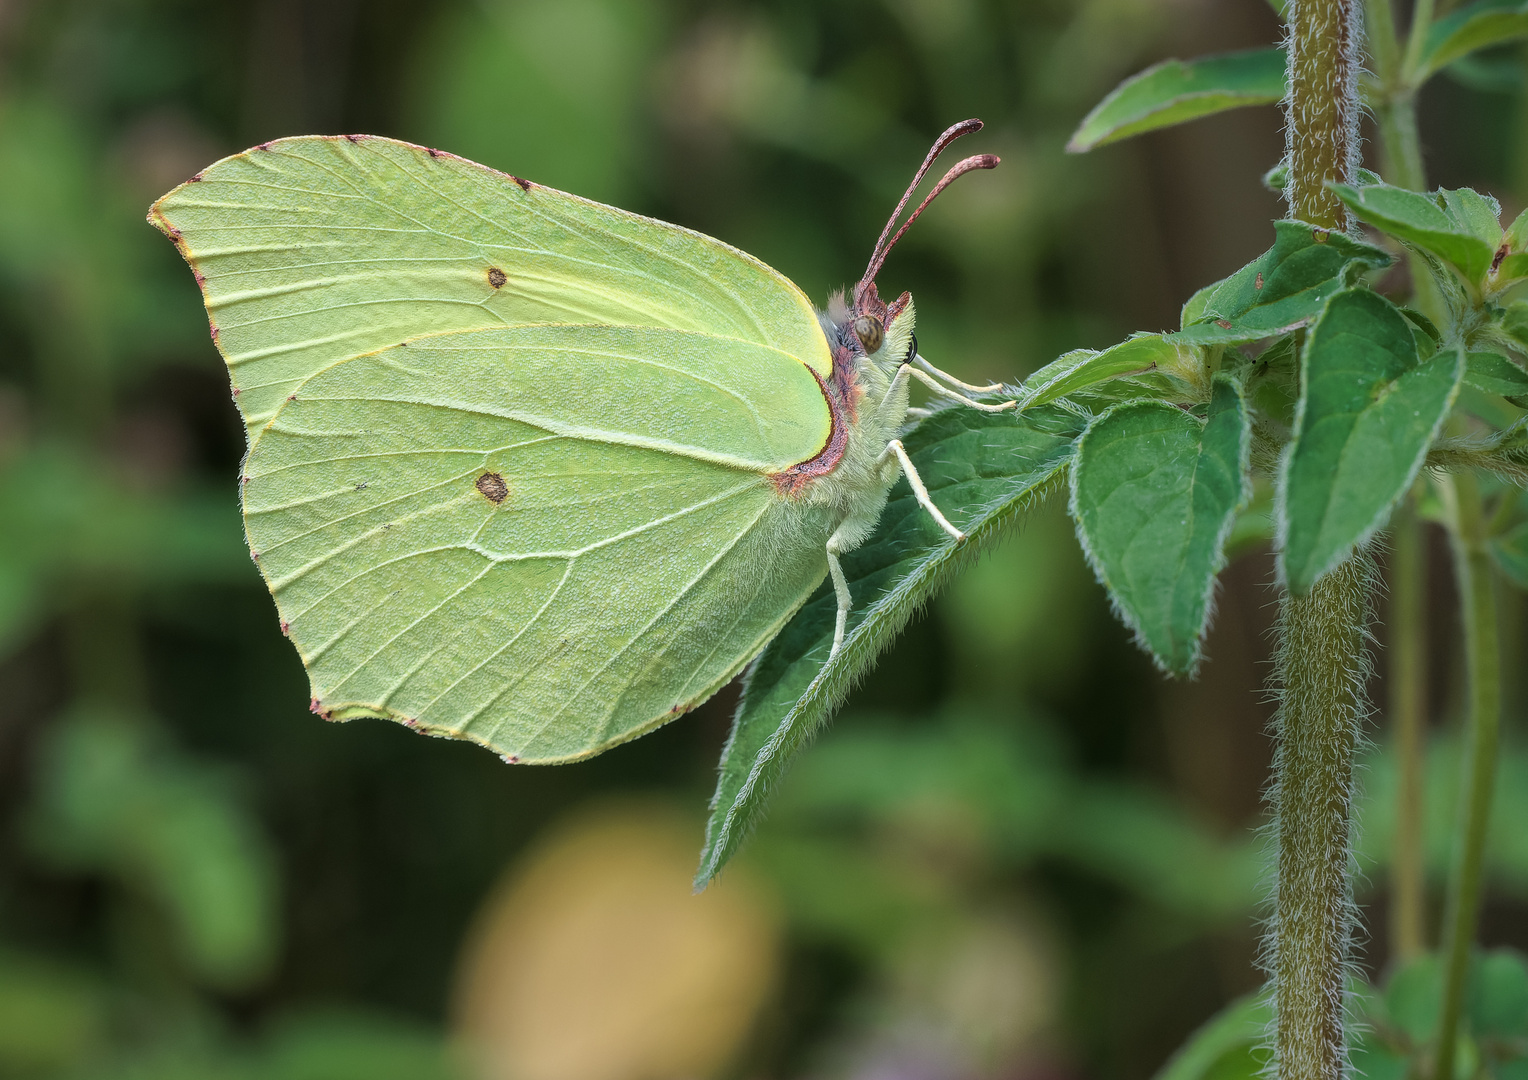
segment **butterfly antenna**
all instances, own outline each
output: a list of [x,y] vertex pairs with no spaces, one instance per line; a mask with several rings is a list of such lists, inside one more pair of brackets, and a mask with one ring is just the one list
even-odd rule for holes
[[865,274],[860,283],[860,289],[874,281],[890,251],[925,208],[957,177],[975,169],[991,169],[1001,161],[996,155],[987,154],[968,157],[949,170],[896,233],[891,236],[892,230],[916,189],[935,161],[949,145],[959,137],[980,130],[983,126],[982,121],[973,118],[951,126],[935,141],[885,226],[876,244]]

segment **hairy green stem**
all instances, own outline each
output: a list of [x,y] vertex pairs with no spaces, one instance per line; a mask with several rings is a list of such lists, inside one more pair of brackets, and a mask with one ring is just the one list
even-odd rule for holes
[[1358,160],[1358,122],[1360,107],[1357,92],[1358,46],[1361,24],[1356,0],[1293,0],[1288,9],[1289,90],[1286,100],[1286,131],[1289,174],[1285,192],[1293,217],[1326,229],[1346,229],[1348,222],[1347,210],[1327,185],[1331,181],[1351,182]]
[[[1307,596],[1286,595],[1281,602],[1275,672],[1280,705],[1275,719],[1277,742],[1272,798],[1277,818],[1278,859],[1274,913],[1267,956],[1274,977],[1276,1018],[1274,1037],[1278,1080],[1340,1080],[1346,1074],[1345,975],[1353,920],[1350,835],[1353,788],[1352,762],[1359,724],[1365,713],[1366,632],[1373,586],[1372,563],[1360,551],[1316,582]],[[1325,230],[1347,229],[1347,211],[1326,184],[1353,179],[1358,159],[1358,48],[1360,32],[1359,0],[1295,0],[1288,8],[1289,93],[1285,101],[1289,175],[1286,191],[1292,216]]]
[[1459,829],[1444,915],[1445,978],[1434,1080],[1452,1080],[1456,1042],[1482,888],[1483,857],[1494,791],[1501,692],[1500,648],[1493,578],[1485,516],[1475,475],[1462,473],[1452,477],[1455,561],[1465,634],[1465,652],[1469,683],[1468,735]]
[[1390,591],[1389,704],[1399,776],[1394,849],[1391,868],[1391,952],[1402,961],[1425,950],[1425,887],[1422,826],[1425,793],[1423,767],[1427,654],[1425,614],[1426,564],[1422,523],[1409,505],[1398,512],[1393,527],[1393,546],[1390,564]]
[[1272,793],[1277,818],[1278,852],[1275,922],[1270,961],[1276,981],[1276,1048],[1279,1080],[1337,1080],[1346,1073],[1345,978],[1353,920],[1350,843],[1354,752],[1359,725],[1367,710],[1363,691],[1368,669],[1365,641],[1373,583],[1373,565],[1362,551],[1319,580],[1305,597],[1285,596],[1279,622],[1276,780]]

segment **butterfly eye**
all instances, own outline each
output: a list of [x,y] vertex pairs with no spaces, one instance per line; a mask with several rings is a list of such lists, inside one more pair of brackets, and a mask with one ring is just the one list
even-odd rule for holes
[[867,355],[874,353],[880,349],[884,340],[884,327],[878,318],[868,315],[863,315],[855,319],[854,326],[854,331],[861,342]]

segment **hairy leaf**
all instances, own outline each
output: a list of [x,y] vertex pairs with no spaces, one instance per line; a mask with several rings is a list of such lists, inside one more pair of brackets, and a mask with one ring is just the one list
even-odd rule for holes
[[1494,201],[1467,189],[1422,194],[1384,184],[1359,186],[1331,184],[1332,189],[1357,217],[1412,247],[1432,255],[1453,266],[1467,281],[1479,285],[1486,278],[1503,235],[1497,217],[1499,210]]
[[1280,570],[1291,591],[1302,593],[1384,524],[1394,503],[1408,490],[1457,391],[1466,361],[1462,350],[1445,349],[1420,363],[1410,324],[1393,304],[1367,289],[1354,289],[1335,295],[1311,331],[1302,360],[1303,394],[1298,406],[1294,434],[1281,471],[1279,496]]
[[1275,222],[1276,242],[1267,253],[1227,278],[1197,292],[1183,308],[1183,330],[1171,340],[1202,344],[1233,344],[1259,340],[1285,332],[1316,318],[1329,296],[1354,283],[1362,272],[1387,266],[1391,259],[1381,250],[1340,233],[1317,229],[1298,221]]
[[1019,406],[1022,411],[1052,402],[1066,395],[1085,390],[1107,381],[1160,368],[1172,369],[1182,362],[1185,348],[1158,334],[1140,334],[1100,352],[1075,349],[1041,368],[1026,379],[1018,391]]
[[1521,0],[1479,0],[1438,19],[1430,28],[1417,75],[1418,82],[1423,81],[1442,68],[1476,50],[1528,37],[1528,4]]
[[1071,508],[1085,552],[1121,618],[1165,671],[1190,674],[1198,665],[1215,577],[1224,565],[1223,547],[1236,515],[1251,491],[1246,475],[1250,438],[1249,416],[1238,385],[1226,375],[1216,377],[1206,421],[1169,403],[1142,401],[1119,406],[1097,419],[1080,439],[1072,477]]
[[1286,59],[1284,49],[1272,48],[1205,57],[1190,61],[1167,60],[1132,76],[1105,97],[1084,119],[1066,147],[1072,153],[1084,152],[1128,137],[1241,106],[1276,103],[1285,95]]
[[937,411],[903,440],[935,503],[967,537],[958,543],[944,534],[915,500],[904,479],[893,490],[875,535],[841,560],[855,601],[843,647],[832,662],[827,662],[837,615],[832,587],[825,583],[753,664],[722,761],[696,884],[703,887],[726,863],[761,813],[767,796],[796,750],[809,740],[914,611],[950,576],[963,559],[992,539],[1056,479],[1069,460],[1083,420],[1059,406],[1041,406],[1022,413],[985,414],[960,408]]
[[1492,352],[1470,352],[1468,356],[1464,380],[1466,384],[1488,393],[1499,395],[1515,401],[1528,395],[1528,373],[1501,354]]

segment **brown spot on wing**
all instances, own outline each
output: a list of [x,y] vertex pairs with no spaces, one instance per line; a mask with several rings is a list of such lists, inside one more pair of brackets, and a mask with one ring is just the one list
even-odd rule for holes
[[485,472],[475,481],[475,487],[483,496],[496,505],[502,503],[507,496],[509,489],[503,477],[498,472]]
[[489,268],[487,272],[487,277],[490,284],[496,290],[502,287],[508,280],[506,273],[498,267],[494,266]]
[[525,191],[529,191],[532,185],[530,182],[512,174],[507,174],[512,181],[518,185]]

